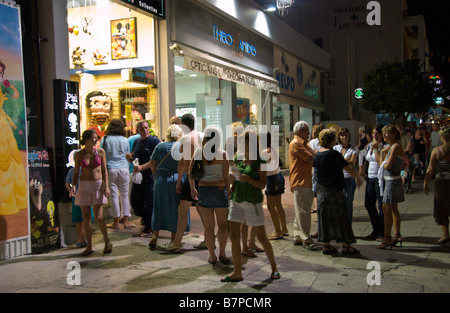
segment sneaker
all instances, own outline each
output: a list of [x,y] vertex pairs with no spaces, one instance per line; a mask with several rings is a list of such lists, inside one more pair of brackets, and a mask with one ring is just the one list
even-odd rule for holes
[[178,246],[176,245],[172,242],[164,244],[161,245],[158,245],[158,247],[167,251],[175,252],[179,252],[178,253],[181,251],[181,246]]

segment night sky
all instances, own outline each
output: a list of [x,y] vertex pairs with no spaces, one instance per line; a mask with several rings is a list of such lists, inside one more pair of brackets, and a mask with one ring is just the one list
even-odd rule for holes
[[408,15],[424,15],[427,31],[427,35],[430,51],[430,62],[434,69],[434,74],[443,76],[444,80],[443,81],[445,86],[449,91],[450,83],[450,1],[446,0],[407,0],[408,8]]

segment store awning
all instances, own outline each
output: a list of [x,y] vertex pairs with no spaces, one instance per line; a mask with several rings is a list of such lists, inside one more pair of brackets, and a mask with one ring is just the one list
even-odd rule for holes
[[279,93],[279,82],[270,76],[224,61],[218,59],[209,55],[185,46],[180,45],[184,59],[184,68],[207,75],[234,82],[243,84],[265,90],[270,92]]

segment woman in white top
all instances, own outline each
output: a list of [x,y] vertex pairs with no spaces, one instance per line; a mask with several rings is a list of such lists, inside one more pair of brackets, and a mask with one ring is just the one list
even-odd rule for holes
[[109,186],[111,194],[111,205],[113,213],[113,222],[107,225],[108,228],[112,228],[119,229],[119,219],[122,211],[124,227],[126,229],[134,227],[135,225],[129,221],[131,215],[130,211],[129,188],[130,179],[129,172],[129,164],[125,156],[129,152],[129,144],[128,140],[125,136],[124,126],[121,120],[117,119],[112,119],[109,124],[105,135],[101,140],[100,147],[104,149],[106,154],[107,165],[109,181]]
[[[340,128],[338,132],[338,145],[334,146],[334,150],[340,152],[344,158],[348,163],[351,167],[355,166],[358,158],[358,149],[355,145],[351,145],[351,136],[350,131],[346,128]],[[347,205],[348,218],[350,219],[350,225],[351,225],[353,213],[353,206],[354,194],[356,187],[356,182],[354,178],[345,170],[343,170],[345,187],[345,194]]]
[[191,195],[194,200],[198,200],[198,208],[204,227],[204,234],[206,245],[210,254],[208,262],[214,264],[218,261],[215,252],[215,217],[217,220],[218,228],[217,237],[219,245],[219,259],[223,265],[228,265],[231,263],[229,259],[226,255],[225,249],[228,238],[228,225],[227,221],[228,213],[228,195],[231,194],[229,178],[228,174],[229,168],[226,151],[219,149],[220,143],[221,142],[219,129],[215,127],[209,127],[205,130],[202,144],[202,148],[197,149],[192,158],[188,173],[191,173],[195,160],[202,160],[202,164],[204,172],[198,183],[198,190],[196,188],[194,179],[189,176],[189,180],[191,189]]
[[[382,198],[378,181],[379,161],[379,153],[374,152],[373,145],[375,144],[381,150],[385,148],[385,142],[384,144],[382,129],[384,125],[377,125],[372,131],[373,141],[368,144],[362,152],[362,156],[365,158],[366,162],[363,163],[362,171],[361,175],[365,177],[366,181],[365,198],[364,204],[369,216],[372,226],[372,232],[363,239],[367,240],[379,240],[383,238],[384,234],[384,218],[382,206]],[[365,172],[367,168],[367,174]],[[377,202],[378,204],[378,210],[377,207]]]
[[267,148],[262,151],[260,155],[262,159],[266,161],[267,173],[267,181],[265,193],[267,201],[267,206],[273,222],[275,230],[276,231],[267,238],[270,240],[276,240],[281,239],[285,236],[288,236],[288,232],[285,212],[282,206],[281,197],[284,192],[285,181],[279,166],[279,157],[277,152],[272,145],[272,137],[270,132],[260,135],[260,141],[263,137],[267,138]]

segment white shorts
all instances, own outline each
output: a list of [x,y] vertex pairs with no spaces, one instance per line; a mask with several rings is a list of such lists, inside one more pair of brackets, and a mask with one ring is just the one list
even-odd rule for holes
[[264,215],[263,208],[261,203],[254,204],[246,201],[237,203],[231,200],[230,203],[230,207],[228,217],[228,221],[235,222],[248,225],[249,226],[264,226]]

